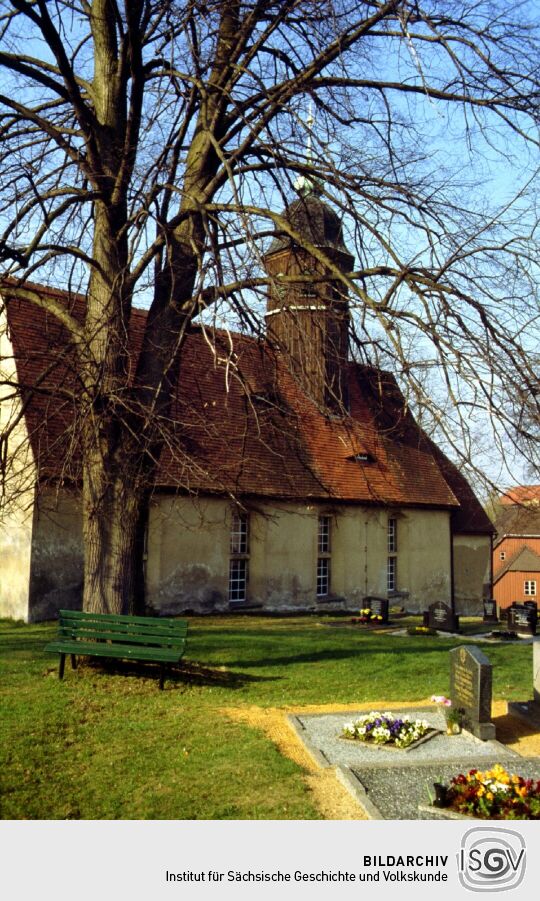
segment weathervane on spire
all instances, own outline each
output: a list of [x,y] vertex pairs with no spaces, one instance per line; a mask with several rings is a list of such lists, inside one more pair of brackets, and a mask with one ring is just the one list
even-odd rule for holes
[[[303,174],[298,176],[294,182],[294,188],[303,198],[311,194],[320,194],[322,189],[319,180],[313,177],[309,178]],[[308,113],[305,122],[307,133],[306,158],[306,163],[308,167],[312,168],[313,156],[312,147],[313,127],[315,120],[313,113],[313,102],[310,97]]]

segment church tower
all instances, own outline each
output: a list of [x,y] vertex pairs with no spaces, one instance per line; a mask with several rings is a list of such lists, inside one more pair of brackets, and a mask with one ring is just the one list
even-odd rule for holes
[[[338,415],[348,408],[346,370],[350,313],[346,288],[332,270],[306,250],[288,234],[282,233],[275,237],[264,258],[265,267],[272,280],[267,302],[266,323],[268,337],[283,356],[288,358],[292,373],[304,391],[322,410]],[[318,184],[302,177],[295,184],[300,196],[282,214],[297,235],[324,253],[335,267],[344,273],[352,271],[354,259],[344,244],[341,220],[334,210],[321,199],[321,190]],[[301,276],[303,280],[280,283],[281,278]]]

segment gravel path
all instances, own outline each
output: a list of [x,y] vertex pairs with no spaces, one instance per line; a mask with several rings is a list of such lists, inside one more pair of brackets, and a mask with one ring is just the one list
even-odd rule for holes
[[[321,766],[343,768],[353,776],[347,780],[358,800],[362,804],[362,792],[366,791],[368,800],[375,809],[371,815],[394,820],[425,819],[427,814],[418,810],[418,805],[429,803],[428,786],[431,791],[434,781],[447,782],[451,777],[474,768],[485,770],[500,762],[512,773],[518,773],[527,778],[540,779],[540,756],[524,758],[498,741],[482,741],[467,733],[448,737],[444,732],[406,751],[339,738],[344,723],[356,719],[360,710],[314,715],[300,712],[290,717],[290,722],[306,748]],[[434,708],[419,707],[414,709],[393,710],[394,714],[405,715],[412,719],[423,719],[436,729],[445,729],[444,716]],[[382,712],[386,710],[383,706],[377,708]]]

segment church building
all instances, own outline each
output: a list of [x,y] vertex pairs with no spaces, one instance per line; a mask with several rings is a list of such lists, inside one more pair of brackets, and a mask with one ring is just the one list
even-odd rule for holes
[[[265,336],[260,338],[193,325],[182,351],[170,440],[163,449],[151,495],[143,556],[146,604],[153,613],[166,615],[231,611],[358,611],[371,596],[382,597],[413,612],[441,600],[459,613],[480,613],[483,593],[489,594],[492,525],[464,477],[417,425],[391,373],[351,361],[349,350],[350,316],[348,297],[338,274],[353,271],[353,257],[345,245],[341,220],[310,183],[284,213],[293,231],[314,249],[309,254],[283,233],[274,238],[263,259],[273,287],[268,291]],[[82,532],[79,491],[80,465],[75,448],[74,407],[65,386],[75,386],[65,334],[56,318],[31,302],[18,299],[3,288],[0,309],[0,433],[4,434],[2,466],[8,492],[0,519],[0,616],[36,621],[52,618],[60,607],[80,607],[82,580]],[[84,316],[84,298],[35,284],[33,289],[68,305],[75,315]],[[130,325],[130,348],[135,359],[139,351],[147,311],[134,308]]]

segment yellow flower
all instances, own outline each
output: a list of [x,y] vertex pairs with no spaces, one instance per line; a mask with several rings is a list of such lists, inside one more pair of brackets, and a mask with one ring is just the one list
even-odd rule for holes
[[490,801],[492,801],[494,797],[493,793],[490,791],[489,790],[486,794],[486,799]]
[[477,793],[478,797],[482,797],[484,795],[485,791],[485,790],[484,786],[480,786],[478,789]]

